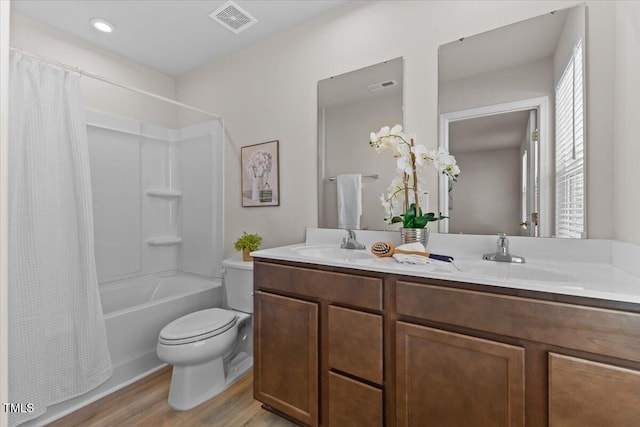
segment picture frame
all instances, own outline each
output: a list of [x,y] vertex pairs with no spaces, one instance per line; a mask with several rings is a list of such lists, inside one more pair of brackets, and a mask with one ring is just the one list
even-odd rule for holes
[[279,141],[275,140],[267,142],[241,147],[241,185],[242,207],[255,207],[276,206],[280,206],[279,175]]

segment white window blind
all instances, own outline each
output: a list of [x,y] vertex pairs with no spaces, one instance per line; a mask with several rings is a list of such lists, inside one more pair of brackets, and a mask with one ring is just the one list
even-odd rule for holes
[[585,225],[584,208],[585,204],[584,165],[583,108],[583,69],[582,42],[580,39],[574,47],[572,56],[556,88],[555,100],[556,108],[556,146],[555,150],[556,164],[556,237],[579,238],[585,237]]

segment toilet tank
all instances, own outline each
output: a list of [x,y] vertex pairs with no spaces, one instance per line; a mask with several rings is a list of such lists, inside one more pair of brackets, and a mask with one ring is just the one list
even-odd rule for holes
[[227,300],[229,308],[248,313],[253,313],[253,261],[243,261],[241,257],[233,257],[223,260],[224,276],[224,285],[226,290]]

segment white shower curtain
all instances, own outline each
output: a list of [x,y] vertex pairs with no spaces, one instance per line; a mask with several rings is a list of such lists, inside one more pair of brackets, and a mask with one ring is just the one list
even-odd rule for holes
[[103,315],[99,297],[95,264],[92,202],[85,114],[77,74],[57,69],[12,52],[10,74],[9,168],[9,379],[9,402],[23,404],[26,411],[8,414],[11,426],[43,414],[48,406],[84,393],[105,381],[112,373]]

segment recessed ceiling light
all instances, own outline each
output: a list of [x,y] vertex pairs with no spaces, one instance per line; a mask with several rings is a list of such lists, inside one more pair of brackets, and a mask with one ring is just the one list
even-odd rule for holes
[[90,22],[93,27],[99,31],[106,33],[110,33],[114,31],[115,30],[115,26],[109,22],[104,19],[100,18],[92,18]]

